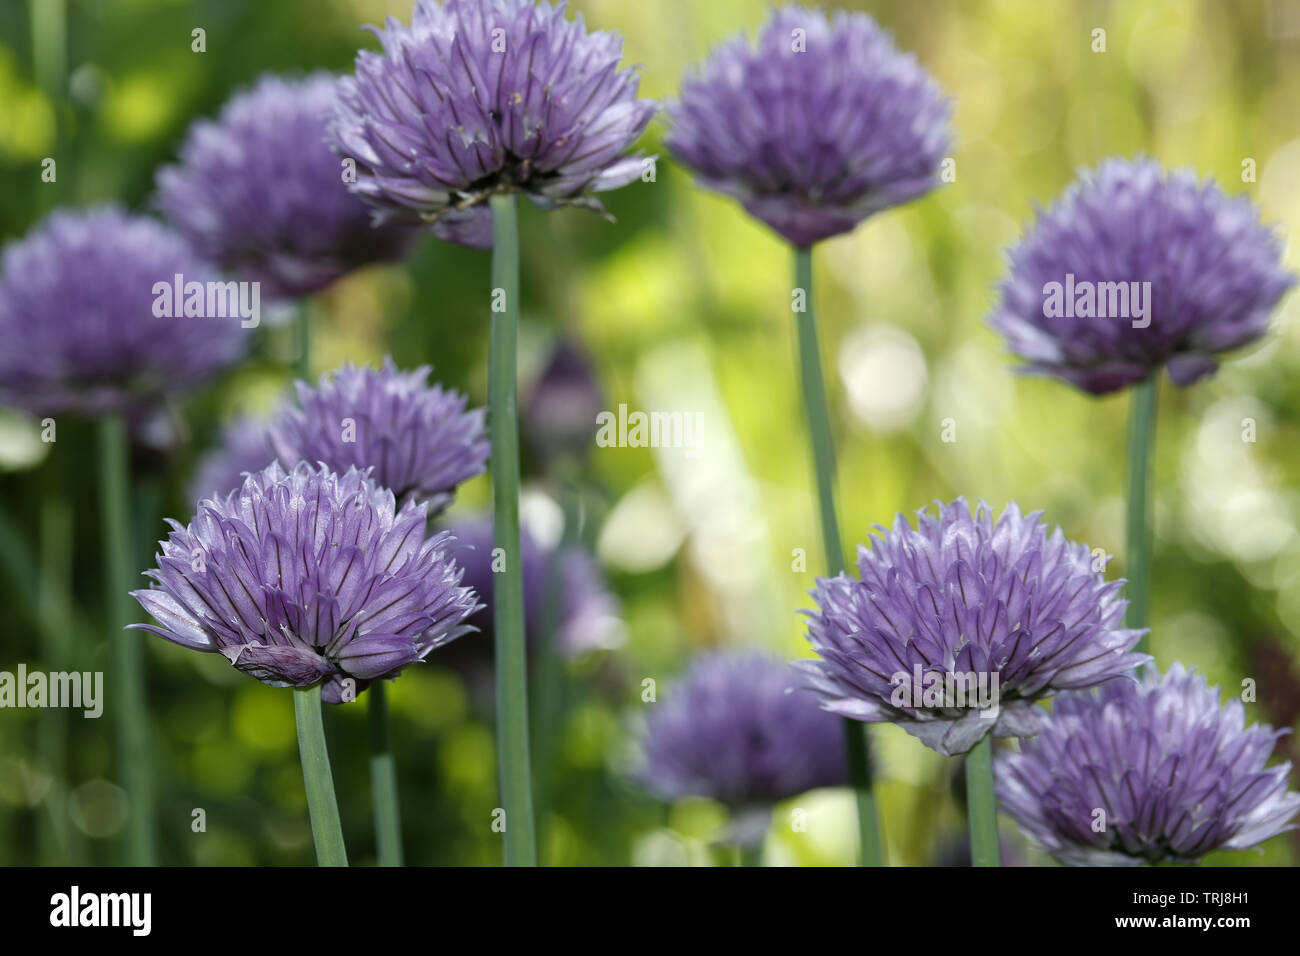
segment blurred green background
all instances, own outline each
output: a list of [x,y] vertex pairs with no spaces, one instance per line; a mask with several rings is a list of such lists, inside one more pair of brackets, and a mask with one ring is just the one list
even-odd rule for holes
[[[1229,193],[1248,193],[1286,236],[1300,231],[1300,3],[1283,0],[1095,2],[884,0],[840,5],[870,11],[954,96],[956,182],[818,248],[816,297],[839,456],[840,519],[848,542],[939,497],[1017,501],[1123,563],[1124,396],[1095,400],[1050,381],[1021,378],[984,320],[1010,244],[1037,203],[1052,201],[1081,165],[1140,152],[1217,177]],[[661,155],[657,179],[604,195],[615,225],[580,211],[521,210],[524,312],[520,385],[525,392],[558,331],[578,337],[593,354],[609,407],[699,412],[705,430],[698,457],[672,449],[596,448],[584,479],[584,527],[621,602],[626,648],[572,663],[562,710],[546,743],[542,861],[555,864],[723,863],[724,810],[703,800],[663,807],[629,781],[646,677],[664,687],[701,648],[752,643],[791,657],[807,654],[797,614],[819,569],[819,542],[794,365],[789,249],[727,199],[699,191],[662,151],[659,119],[641,146]],[[0,0],[0,241],[18,239],[50,208],[114,199],[145,210],[156,167],[172,159],[187,126],[266,71],[349,70],[356,48],[378,46],[359,25],[410,16],[409,0],[66,0]],[[1300,721],[1300,496],[1300,335],[1298,295],[1285,299],[1272,335],[1190,392],[1162,386],[1155,458],[1156,535],[1152,648],[1159,660],[1196,664],[1231,694],[1257,681],[1249,718],[1295,728]],[[313,859],[289,695],[239,675],[222,660],[145,637],[164,862],[175,864],[307,864]],[[0,424],[0,669],[47,667],[53,647],[79,670],[105,667],[99,529],[88,427],[60,419],[57,444],[41,443],[38,426],[4,411]],[[391,353],[402,367],[433,362],[437,379],[486,403],[488,254],[425,239],[405,264],[361,270],[313,300],[315,372]],[[391,689],[408,863],[493,865],[501,860],[490,705],[434,652],[428,666],[410,669]],[[0,711],[0,863],[111,862],[123,804],[114,780],[110,724],[56,711]],[[135,460],[143,570],[168,515],[187,520],[190,468],[233,414],[269,409],[289,379],[290,333],[271,329],[257,358],[174,408],[180,437],[167,448],[138,447]],[[671,98],[685,70],[721,39],[760,24],[767,6],[757,0],[578,0],[590,26],[623,32],[627,61],[642,64],[644,96]],[[937,863],[961,854],[960,762],[943,760],[894,727],[874,729],[888,857],[893,864]],[[845,791],[821,791],[778,807],[767,845],[769,863],[834,864],[851,859],[853,806]],[[364,708],[342,707],[328,721],[351,859],[373,862]],[[70,568],[72,600],[51,592],[35,544],[60,521],[49,495],[72,501],[72,550],[43,560]],[[1286,834],[1259,853],[1220,854],[1209,862],[1239,865],[1300,861],[1300,841]],[[533,514],[546,514],[557,484],[534,468],[528,488]],[[1042,863],[1004,818],[1002,830],[1014,861]],[[486,478],[464,487],[452,513],[488,502]],[[41,756],[67,744],[66,775]],[[57,183],[40,182],[42,158],[57,158]],[[793,807],[807,811],[807,833],[789,826]],[[194,28],[206,30],[206,54],[190,51]],[[193,809],[205,809],[207,832],[191,831]],[[795,548],[809,553],[807,571],[792,571]],[[1106,52],[1092,52],[1095,28],[1105,29]]]

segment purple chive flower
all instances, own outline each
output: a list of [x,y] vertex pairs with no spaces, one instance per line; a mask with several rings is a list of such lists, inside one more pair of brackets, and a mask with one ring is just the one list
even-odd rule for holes
[[1091,394],[1101,394],[1130,386],[1166,366],[1174,383],[1187,386],[1217,369],[1215,355],[1261,338],[1266,332],[1270,312],[1296,279],[1281,264],[1282,241],[1261,223],[1248,197],[1227,198],[1211,180],[1199,183],[1193,170],[1166,172],[1156,161],[1113,159],[1082,173],[1009,253],[1009,271],[1000,289],[1000,300],[989,320],[1030,373],[1055,376]]
[[244,415],[223,428],[217,445],[201,457],[195,468],[195,475],[190,485],[189,498],[196,503],[206,497],[223,498],[242,487],[246,473],[263,471],[277,457],[271,446],[267,421]]
[[816,788],[846,785],[848,780],[841,722],[818,707],[814,697],[792,688],[798,677],[787,664],[755,651],[723,651],[697,657],[682,680],[662,693],[660,701],[649,706],[643,746],[644,761],[637,775],[646,788],[666,801],[694,795],[714,799],[741,813],[770,810],[772,804]]
[[667,107],[672,129],[665,145],[696,174],[699,184],[738,199],[747,211],[800,247],[850,230],[870,215],[919,197],[939,184],[939,166],[949,142],[949,106],[937,84],[910,54],[897,52],[889,35],[864,13],[837,13],[833,18],[796,5],[773,10],[752,48],[742,35],[717,47],[698,73],[684,81],[679,101]]
[[810,611],[808,638],[821,659],[795,663],[828,711],[867,722],[893,722],[945,756],[966,753],[987,735],[1024,736],[1036,733],[1041,712],[1032,702],[1061,690],[1082,688],[1127,675],[1150,656],[1129,652],[1144,632],[1121,627],[1127,601],[1119,596],[1123,581],[1107,582],[1087,546],[1067,540],[1059,528],[1049,535],[1036,512],[1024,517],[1014,502],[996,520],[983,502],[972,515],[963,499],[939,506],[938,518],[921,510],[915,531],[903,515],[858,550],[859,581],[847,575],[819,579],[813,593],[820,610]]
[[585,457],[594,439],[598,414],[605,408],[604,396],[596,380],[590,359],[577,343],[564,339],[555,346],[522,411],[523,425],[532,445],[541,457],[548,460],[566,457],[581,459]]
[[157,175],[157,204],[169,221],[206,255],[240,278],[258,282],[269,299],[295,299],[316,292],[363,264],[400,259],[414,234],[411,230],[393,226],[372,227],[370,210],[349,191],[340,161],[324,141],[339,79],[327,73],[314,73],[297,80],[266,74],[250,89],[229,99],[216,121],[200,120],[193,125],[180,152],[181,164],[162,168]]
[[[521,527],[521,563],[524,593],[526,639],[535,647],[544,638],[547,613],[556,614],[554,646],[563,657],[575,657],[592,651],[617,649],[622,643],[624,634],[617,601],[592,557],[580,546],[547,549]],[[494,629],[493,602],[495,575],[493,568],[493,530],[490,516],[476,516],[452,521],[448,526],[454,540],[450,554],[464,570],[466,584],[478,594],[483,605],[469,621],[489,639],[474,645],[489,650]],[[547,607],[549,594],[555,594],[555,608]]]
[[1194,862],[1213,850],[1244,850],[1294,827],[1287,824],[1300,809],[1300,793],[1287,791],[1290,763],[1264,767],[1281,732],[1260,724],[1245,727],[1245,708],[1239,699],[1220,707],[1218,687],[1208,688],[1206,678],[1175,663],[1162,678],[1150,667],[1141,681],[1114,682],[1095,692],[1064,693],[1055,702],[1036,739],[1021,741],[1019,752],[1003,752],[997,756],[997,793],[1003,808],[1037,844],[1061,862],[1073,865],[1136,865],[1163,861]]
[[639,79],[634,69],[617,69],[622,53],[622,38],[611,32],[588,33],[581,16],[566,21],[563,6],[529,0],[416,0],[410,28],[390,18],[384,30],[374,29],[384,52],[359,51],[354,78],[344,78],[331,141],[337,154],[357,161],[358,177],[351,189],[388,218],[428,222],[439,237],[475,247],[491,246],[490,195],[520,190],[541,206],[578,205],[602,211],[592,194],[626,185],[642,175],[643,158],[623,155],[645,129],[655,109],[653,102],[636,98]]
[[[70,413],[92,415],[139,411],[167,395],[192,389],[241,358],[248,340],[238,318],[174,317],[173,277],[181,273],[186,283],[218,280],[216,270],[197,256],[179,235],[151,219],[133,216],[116,205],[81,211],[55,211],[24,238],[7,246],[0,261],[0,354],[0,403],[40,414]],[[156,283],[166,285],[162,305]]]
[[247,478],[238,492],[200,502],[197,515],[187,527],[173,521],[155,569],[147,572],[154,585],[131,593],[158,623],[132,625],[194,650],[223,653],[238,670],[274,686],[311,686],[321,682],[324,699],[334,703],[350,701],[374,680],[388,678],[471,629],[464,622],[477,607],[474,592],[460,585],[461,571],[447,553],[452,543],[447,533],[426,538],[427,505],[408,502],[398,510],[393,495],[353,468],[341,477],[322,465],[317,471],[303,463],[286,473],[277,463]]
[[340,473],[348,468],[371,469],[371,477],[381,486],[391,489],[400,501],[413,496],[428,502],[431,515],[447,506],[459,484],[485,471],[489,450],[483,409],[468,410],[465,396],[427,382],[431,368],[425,365],[410,372],[399,371],[388,357],[379,369],[346,365],[321,379],[316,388],[297,382],[297,404],[287,403],[270,427],[271,443],[282,464],[289,468],[301,461],[323,462]]

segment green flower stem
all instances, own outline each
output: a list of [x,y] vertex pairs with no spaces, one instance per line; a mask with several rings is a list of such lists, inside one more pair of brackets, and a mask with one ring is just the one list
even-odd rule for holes
[[[69,611],[72,605],[70,582],[72,561],[73,535],[71,510],[61,488],[57,487],[44,495],[40,508],[40,571],[37,601],[43,661],[50,670],[69,671],[77,669],[72,659],[73,625]],[[77,865],[80,861],[80,845],[75,828],[68,825],[68,779],[67,759],[68,725],[66,712],[57,710],[40,723],[38,730],[38,747],[52,779],[45,801],[49,816],[38,833],[38,857],[44,865]]]
[[1000,855],[994,786],[992,734],[988,734],[967,755],[965,763],[967,803],[972,864],[976,867],[1000,867]]
[[400,812],[395,761],[392,750],[385,681],[379,680],[371,684],[367,693],[371,750],[370,761],[373,811],[379,862],[381,866],[398,867],[403,866]]
[[532,803],[528,722],[527,677],[519,519],[519,488],[520,482],[516,394],[516,358],[519,305],[519,252],[515,195],[507,193],[491,197],[494,237],[492,261],[492,305],[489,370],[489,420],[494,517],[494,546],[505,558],[505,566],[494,583],[497,743],[501,797],[505,813],[505,861],[508,866],[536,866],[535,824]]
[[112,652],[112,677],[108,707],[112,710],[116,737],[119,780],[126,794],[125,863],[137,866],[156,866],[155,821],[150,745],[146,706],[142,634],[122,629],[136,618],[130,591],[135,588],[137,563],[133,543],[129,489],[128,441],[126,425],[119,416],[107,416],[99,423],[99,454],[100,506],[103,524],[103,556],[109,641]]
[[760,867],[764,866],[764,850],[763,841],[761,840],[755,843],[743,845],[739,848],[740,865],[743,867]]
[[[45,492],[40,509],[40,574],[34,591],[23,591],[24,596],[35,593],[36,612],[45,666],[55,670],[74,670],[70,659],[72,632],[70,583],[72,535],[71,511],[61,486]],[[40,723],[38,730],[38,748],[53,780],[45,800],[49,816],[37,834],[38,859],[44,864],[76,865],[82,863],[76,828],[68,825],[67,716],[59,711]],[[32,63],[36,85],[51,102],[57,128],[64,125],[62,104],[66,71],[66,0],[30,0]],[[46,188],[38,190],[38,209],[47,210],[57,202],[57,190],[48,183]],[[28,564],[25,553],[21,562]]]
[[34,597],[38,591],[38,577],[34,570],[29,544],[4,505],[0,501],[0,566],[12,585],[11,590],[21,602],[21,613],[33,622],[37,621],[38,611]]
[[552,767],[565,693],[565,675],[563,661],[556,645],[561,624],[563,596],[563,584],[561,568],[562,546],[546,556],[545,569],[545,590],[541,612],[540,639],[534,644],[530,696],[530,758],[533,771],[533,804],[537,828],[536,838],[539,845],[539,862],[544,863],[543,853],[547,843],[547,813],[552,797]]
[[[1129,479],[1127,509],[1126,596],[1130,602],[1126,614],[1125,626],[1129,628],[1144,628],[1148,627],[1152,540],[1150,486],[1151,451],[1154,440],[1158,372],[1134,387],[1128,434]],[[1134,649],[1145,653],[1149,644],[1147,636],[1143,636]]]
[[[29,0],[33,75],[37,86],[50,102],[55,126],[55,138],[61,144],[60,160],[66,162],[68,168],[77,168],[67,148],[71,138],[66,110],[67,12],[67,0]],[[42,188],[36,189],[36,208],[43,213],[53,208],[60,199],[60,188],[51,183],[42,183]],[[68,198],[65,187],[64,202]]]
[[309,687],[297,687],[293,689],[295,715],[302,769],[311,824],[319,866],[344,866],[348,865],[322,720],[321,686],[317,684]]
[[[9,579],[12,593],[17,602],[9,609],[14,619],[36,627],[40,626],[40,612],[38,607],[40,584],[35,563],[30,556],[35,553],[1,501],[0,503],[0,573]],[[98,625],[88,622],[70,602],[63,610],[68,614],[72,633],[85,634]]]
[[61,98],[66,74],[67,19],[66,0],[30,0],[30,20],[35,79],[39,88],[52,99]]
[[[802,394],[809,428],[817,489],[823,542],[826,555],[828,576],[839,575],[845,568],[834,501],[834,464],[827,402],[812,302],[812,249],[808,246],[795,247],[795,286],[804,293],[803,310],[797,313],[798,345]],[[869,742],[865,727],[861,722],[845,718],[843,724],[850,780],[856,799],[859,834],[859,864],[869,866],[883,865],[882,844],[870,773]]]
[[573,704],[574,690],[569,681],[559,642],[559,635],[564,623],[564,588],[563,557],[573,546],[582,546],[579,531],[582,510],[581,499],[582,491],[576,479],[577,473],[571,462],[563,462],[554,467],[557,490],[563,516],[563,532],[558,546],[547,555],[540,632],[543,638],[534,645],[530,687],[530,723],[534,808],[538,829],[539,863],[544,865],[547,842],[547,810],[552,799],[556,745],[561,738],[560,729],[566,714]]

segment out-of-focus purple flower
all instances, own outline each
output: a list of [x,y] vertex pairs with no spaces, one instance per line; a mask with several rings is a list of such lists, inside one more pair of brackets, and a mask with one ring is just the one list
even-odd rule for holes
[[400,501],[413,496],[427,502],[433,515],[450,503],[457,485],[484,472],[490,449],[485,430],[485,412],[481,409],[468,410],[466,397],[427,381],[431,368],[425,365],[410,372],[399,371],[388,357],[379,369],[347,365],[322,377],[316,388],[297,382],[297,405],[287,402],[270,427],[270,439],[280,462],[289,468],[301,461],[322,462],[341,473],[351,466],[368,470],[378,485],[391,489]]
[[180,151],[180,165],[166,166],[157,173],[157,204],[167,219],[202,252],[242,279],[259,282],[267,299],[297,298],[317,291],[364,264],[401,258],[414,234],[410,229],[390,225],[372,227],[370,209],[348,191],[340,161],[324,142],[339,80],[329,73],[313,73],[297,80],[266,74],[250,89],[229,99],[216,121],[200,120],[192,126]]
[[939,166],[949,142],[949,105],[937,84],[910,54],[897,52],[889,35],[864,13],[837,13],[832,17],[796,5],[773,10],[752,48],[742,35],[717,47],[698,73],[684,81],[679,101],[667,107],[672,129],[665,145],[695,173],[700,184],[738,199],[747,211],[798,246],[850,231],[870,215],[919,197],[939,184]]
[[1150,667],[1141,682],[1115,682],[1096,690],[1058,696],[1037,737],[1020,742],[1020,750],[997,755],[997,793],[1003,808],[1037,844],[1061,862],[1073,865],[1134,865],[1164,861],[1193,862],[1212,851],[1247,849],[1293,827],[1287,824],[1300,810],[1300,793],[1288,791],[1289,763],[1265,767],[1281,731],[1256,724],[1246,729],[1244,704],[1236,699],[1221,707],[1218,688],[1208,688],[1205,677],[1175,663],[1162,678]]
[[38,414],[70,413],[92,415],[135,411],[168,395],[192,389],[242,357],[248,339],[237,318],[173,317],[173,281],[181,273],[185,283],[218,281],[216,268],[200,259],[179,235],[151,219],[133,216],[113,204],[84,211],[57,211],[4,251],[0,264],[0,365],[0,402]]
[[276,463],[247,478],[238,492],[200,502],[197,515],[187,527],[173,521],[155,570],[146,571],[154,585],[131,593],[158,623],[132,625],[194,650],[223,653],[237,669],[273,686],[310,686],[323,682],[323,698],[334,703],[350,701],[374,679],[390,679],[434,649],[473,629],[465,621],[476,608],[474,591],[460,585],[461,572],[448,553],[453,541],[444,533],[426,539],[427,506],[409,502],[398,511],[393,494],[352,468],[343,476],[302,464],[287,473]]
[[697,657],[682,680],[664,693],[660,701],[650,706],[643,745],[644,761],[637,775],[645,787],[666,801],[694,795],[714,799],[739,812],[767,809],[776,802],[818,788],[845,785],[847,778],[842,722],[819,708],[814,697],[791,687],[799,679],[787,664],[755,651],[725,651]]
[[1068,541],[1059,528],[1049,535],[1036,512],[1024,517],[1014,502],[994,522],[991,510],[981,502],[973,517],[963,499],[939,505],[937,518],[921,510],[915,531],[903,515],[858,550],[859,581],[846,574],[818,580],[813,593],[820,610],[810,611],[808,637],[821,659],[795,663],[828,711],[867,722],[893,722],[943,755],[964,754],[987,735],[1024,736],[1036,733],[1041,712],[1032,702],[1061,690],[1082,688],[1127,675],[1150,656],[1129,652],[1144,632],[1121,627],[1127,601],[1119,596],[1124,581],[1107,582],[1086,545]]
[[1103,394],[1139,382],[1166,365],[1174,383],[1186,386],[1216,370],[1218,353],[1244,345],[1265,335],[1270,312],[1296,279],[1281,264],[1282,241],[1261,223],[1248,197],[1227,198],[1211,180],[1199,182],[1193,170],[1166,172],[1156,161],[1111,159],[1081,175],[1049,209],[1040,212],[1033,227],[1009,253],[1009,268],[989,323],[1004,336],[1011,351],[1026,361],[1024,371],[1057,377],[1088,393]]
[[195,503],[207,497],[223,498],[242,487],[246,473],[260,473],[277,457],[271,445],[267,422],[251,416],[241,416],[223,428],[217,444],[198,461],[188,497]]
[[[615,649],[623,644],[624,630],[615,596],[610,592],[598,566],[586,551],[576,545],[547,550],[525,528],[521,528],[521,554],[526,636],[531,645],[536,646],[546,634],[548,612],[555,615],[554,648],[564,657],[575,657],[587,652]],[[493,530],[490,516],[472,516],[451,521],[448,526],[455,542],[450,553],[466,574],[464,583],[478,594],[483,605],[469,621],[489,639],[475,644],[482,649],[489,649],[494,631],[493,606],[495,575],[493,565]]]
[[534,385],[523,411],[523,424],[533,446],[543,458],[552,459],[565,456],[580,459],[585,457],[594,439],[597,417],[604,408],[604,396],[596,380],[590,359],[576,342],[560,340],[552,352],[546,366]]
[[359,51],[354,77],[344,79],[331,133],[334,151],[357,161],[358,177],[351,189],[389,218],[428,222],[439,237],[475,247],[491,246],[491,217],[487,202],[494,193],[521,190],[541,206],[576,205],[603,211],[592,194],[626,185],[642,175],[642,157],[622,155],[641,136],[655,109],[653,102],[636,98],[640,78],[633,69],[619,70],[623,40],[613,32],[588,32],[581,16],[566,21],[563,6],[528,0],[416,0],[410,28],[391,18],[383,30],[374,29],[384,52]]

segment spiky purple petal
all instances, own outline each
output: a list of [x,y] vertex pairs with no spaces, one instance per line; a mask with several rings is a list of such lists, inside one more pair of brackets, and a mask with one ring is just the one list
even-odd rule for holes
[[[996,520],[983,502],[972,515],[963,499],[939,505],[937,517],[922,509],[915,530],[903,515],[858,550],[859,580],[846,574],[818,580],[812,593],[819,608],[808,612],[808,639],[820,658],[795,664],[827,710],[861,721],[895,723],[942,754],[965,753],[987,735],[1022,736],[1035,733],[1040,712],[1031,704],[1060,690],[1084,687],[1128,675],[1149,656],[1130,652],[1143,632],[1121,627],[1127,602],[1118,595],[1122,582],[1107,582],[1087,546],[1067,540],[1059,528],[1049,535],[1037,512],[1025,516],[1014,502]],[[981,687],[996,706],[978,706]]]
[[[1259,221],[1257,210],[1247,197],[1228,198],[1211,180],[1199,181],[1192,170],[1169,172],[1152,160],[1110,159],[1094,170],[1085,170],[1053,205],[1039,213],[1035,224],[1009,253],[1009,265],[990,324],[1003,335],[1011,351],[1024,360],[1026,372],[1057,377],[1088,393],[1101,394],[1133,385],[1164,366],[1176,384],[1186,386],[1217,370],[1217,354],[1258,340],[1267,331],[1270,312],[1296,279],[1281,263],[1282,241]],[[1146,316],[1137,316],[1131,293],[1143,294],[1143,283],[1149,283]],[[1060,301],[1049,301],[1053,282],[1061,289]],[[1078,290],[1071,303],[1065,302],[1067,283]],[[1102,283],[1123,283],[1125,287],[1105,286],[1105,305],[1101,303]]]
[[427,505],[408,502],[398,510],[393,494],[353,468],[343,475],[301,464],[287,472],[277,463],[247,477],[240,489],[223,498],[205,498],[188,527],[171,521],[173,531],[161,544],[151,588],[132,593],[158,625],[132,625],[192,649],[221,652],[236,668],[270,685],[306,686],[323,683],[323,696],[332,703],[354,699],[372,680],[391,678],[438,647],[473,629],[465,622],[478,607],[474,591],[460,584],[462,572],[448,552],[454,543],[447,532],[426,538]]
[[492,193],[520,190],[545,208],[569,204],[602,209],[592,194],[625,185],[641,174],[641,158],[623,156],[645,129],[655,109],[653,102],[637,98],[639,79],[635,70],[617,68],[622,54],[622,38],[611,32],[588,32],[581,15],[567,21],[564,4],[519,0],[416,0],[410,27],[390,18],[383,29],[374,29],[384,52],[359,51],[354,76],[344,79],[330,139],[337,154],[356,160],[359,175],[351,189],[388,219],[429,223],[438,237],[476,247],[491,246],[491,219],[486,204]]
[[427,502],[431,513],[437,513],[449,503],[458,484],[484,472],[489,452],[484,409],[468,409],[466,397],[427,381],[431,369],[427,365],[406,373],[397,369],[390,357],[377,369],[348,364],[322,377],[315,388],[297,382],[297,402],[286,404],[270,426],[270,442],[285,468],[301,462],[323,462],[340,473],[353,466],[368,470],[378,485],[391,489],[400,501],[412,496]]
[[1210,688],[1204,676],[1175,663],[1163,677],[1149,667],[1141,682],[1113,682],[1098,689],[1059,695],[1036,738],[1021,741],[1019,752],[1006,751],[996,757],[997,791],[1002,807],[1036,843],[1061,862],[1074,865],[1134,865],[1164,861],[1193,862],[1211,851],[1246,849],[1294,827],[1288,823],[1300,810],[1300,793],[1288,790],[1290,763],[1265,767],[1281,731],[1257,724],[1246,728],[1244,704],[1237,698],[1220,707],[1218,687]]
[[698,73],[684,82],[679,100],[668,108],[672,129],[666,144],[676,157],[695,172],[700,184],[738,199],[749,213],[798,246],[852,230],[867,216],[919,197],[939,184],[939,166],[949,142],[949,106],[937,84],[910,54],[897,52],[889,35],[865,14],[840,12],[832,16],[794,5],[774,10],[752,47],[742,35],[717,47]]

